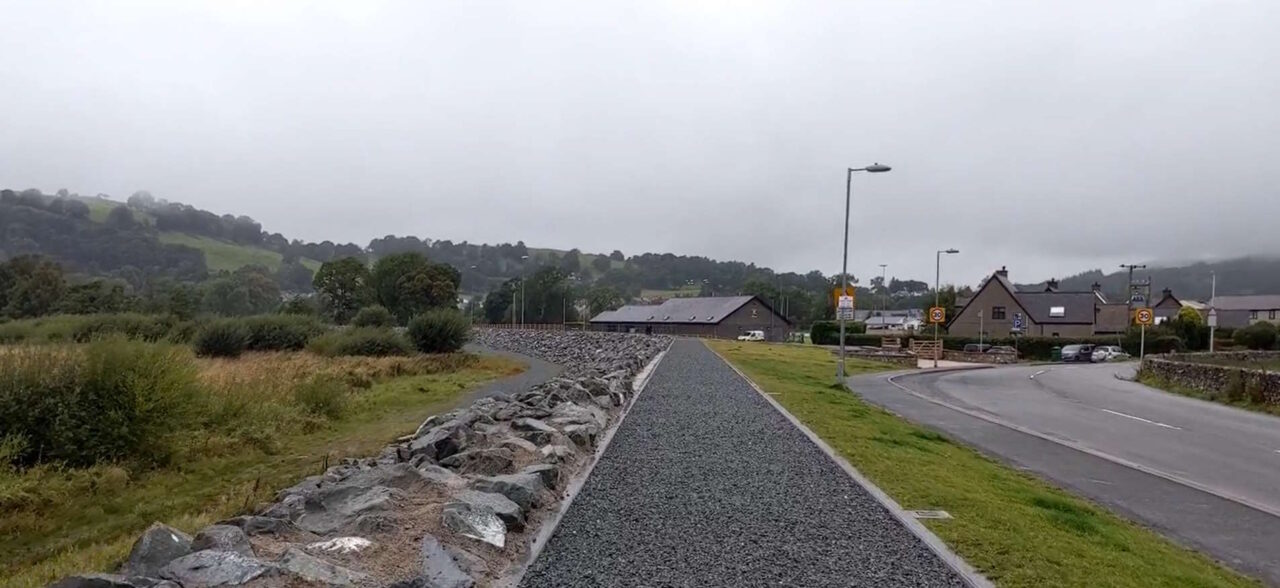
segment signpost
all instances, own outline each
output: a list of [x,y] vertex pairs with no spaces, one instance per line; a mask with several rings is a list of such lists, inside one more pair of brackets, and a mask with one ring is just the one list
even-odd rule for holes
[[1145,356],[1145,333],[1146,327],[1154,322],[1154,315],[1152,309],[1144,307],[1139,307],[1134,312],[1134,320],[1141,326],[1140,345],[1140,360]]
[[1012,324],[1012,332],[1021,332],[1023,325],[1023,316],[1021,312],[1017,313],[1014,313]]

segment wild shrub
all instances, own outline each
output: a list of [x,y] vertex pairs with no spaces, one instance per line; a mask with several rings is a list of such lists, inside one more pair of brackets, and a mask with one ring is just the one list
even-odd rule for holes
[[303,349],[311,339],[321,334],[324,330],[323,325],[315,318],[303,316],[279,314],[280,315],[261,315],[246,317],[241,320],[247,332],[246,349],[252,351],[290,351]]
[[413,353],[413,346],[399,333],[389,329],[366,327],[356,327],[327,333],[314,339],[308,347],[308,350],[319,355],[332,357],[339,356],[372,356],[376,357],[409,355]]
[[130,339],[152,342],[164,340],[177,321],[169,317],[131,313],[111,314],[83,315],[71,319],[76,323],[71,330],[71,338],[77,342],[87,342],[94,339],[115,335],[122,335]]
[[359,310],[351,321],[351,325],[355,327],[390,327],[394,325],[395,319],[393,315],[384,307],[379,305],[372,305]]
[[1277,338],[1277,330],[1275,325],[1267,322],[1259,322],[1244,328],[1237,329],[1233,335],[1233,341],[1238,345],[1244,346],[1252,350],[1264,350],[1271,349],[1275,346]]
[[407,333],[414,346],[423,353],[447,353],[459,351],[469,338],[470,326],[466,318],[456,310],[448,309],[439,309],[427,312],[412,319],[407,326]]
[[238,357],[246,350],[249,340],[249,331],[241,321],[233,319],[222,319],[207,324],[197,332],[192,342],[192,346],[196,354],[203,357]]
[[347,407],[349,394],[348,389],[343,383],[333,378],[322,376],[317,376],[298,385],[293,392],[294,403],[303,409],[306,413],[331,420],[339,420],[343,415]]
[[6,432],[6,451],[12,464],[24,466],[49,462],[81,467],[111,461],[129,461],[162,465],[173,455],[173,438],[183,433],[201,399],[196,387],[196,370],[189,352],[180,347],[131,341],[117,337],[98,340],[80,349],[63,346],[31,347],[0,354],[0,414],[0,429]]

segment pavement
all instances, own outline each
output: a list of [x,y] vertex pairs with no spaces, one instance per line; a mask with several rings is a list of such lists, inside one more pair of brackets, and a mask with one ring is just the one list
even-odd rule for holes
[[676,340],[654,372],[543,549],[523,578],[521,586],[964,586],[962,578],[884,506],[723,361],[697,340]]
[[1255,577],[1280,586],[1280,470],[1280,419],[1155,390],[1120,377],[1132,376],[1132,364],[1018,366],[970,370],[863,375],[848,379],[850,388],[869,401],[910,420],[941,431],[988,454],[1035,473]]
[[468,344],[464,347],[465,351],[477,354],[504,357],[524,364],[528,367],[522,373],[491,381],[469,392],[465,398],[459,401],[459,406],[465,406],[477,399],[507,393],[517,393],[547,381],[563,372],[563,367],[525,354],[496,349],[476,344]]

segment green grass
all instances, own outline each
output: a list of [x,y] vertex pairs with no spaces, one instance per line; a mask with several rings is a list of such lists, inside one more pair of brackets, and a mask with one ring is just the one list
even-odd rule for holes
[[[280,253],[259,247],[237,244],[206,237],[171,231],[160,232],[159,240],[165,243],[184,245],[198,249],[204,253],[206,265],[210,271],[232,271],[247,265],[262,265],[273,271],[278,270],[283,258]],[[320,262],[304,257],[300,263],[313,271],[318,271]]]
[[[941,509],[950,513],[954,519],[922,521],[962,557],[999,586],[1179,587],[1256,586],[1255,582],[1217,565],[1206,557],[1176,545],[1161,536],[1035,478],[990,459],[935,432],[912,424],[832,386],[833,359],[827,350],[793,346],[715,341],[709,344],[745,372],[783,406],[906,509]],[[883,369],[872,362],[852,360],[848,364],[851,374]]]
[[[445,366],[457,364],[464,367],[378,381],[377,374],[401,373],[414,362],[435,360],[347,358],[341,370],[369,385],[342,405],[343,418],[306,429],[288,429],[288,433],[252,430],[259,424],[248,420],[247,430],[207,436],[196,453],[174,466],[147,471],[130,471],[126,465],[105,464],[85,469],[38,468],[0,476],[0,570],[5,586],[36,588],[73,572],[110,571],[122,561],[139,533],[154,521],[163,521],[189,532],[269,501],[275,492],[343,457],[373,455],[398,436],[411,432],[425,417],[452,408],[466,391],[493,378],[518,372],[522,368],[509,360],[487,357],[453,364],[443,357]],[[300,354],[261,354],[238,360],[205,360],[202,377],[225,394],[243,394],[243,411],[264,405],[262,393],[284,393],[299,374],[332,368],[335,360]],[[261,439],[261,447],[253,447],[254,439]]]
[[[90,212],[89,217],[92,221],[101,223],[105,221],[111,210],[119,206],[123,206],[124,203],[111,200],[105,200],[97,198],[81,198],[80,200],[88,206]],[[132,210],[135,220],[141,223],[149,225],[153,225],[155,219],[151,214],[137,210]]]

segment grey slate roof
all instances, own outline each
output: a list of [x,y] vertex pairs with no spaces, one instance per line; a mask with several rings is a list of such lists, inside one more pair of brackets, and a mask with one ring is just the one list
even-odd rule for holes
[[672,298],[658,305],[627,305],[613,311],[604,311],[589,321],[593,323],[654,323],[677,324],[717,324],[752,300],[754,296],[735,296],[731,297],[702,297]]
[[[1095,320],[1095,307],[1099,300],[1093,292],[1069,292],[1041,291],[1039,292],[1019,292],[1015,294],[1034,322],[1040,324],[1093,324]],[[1057,306],[1064,307],[1064,317],[1050,316],[1050,308]]]

